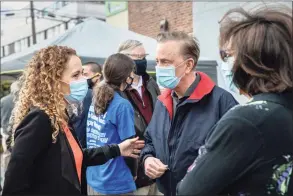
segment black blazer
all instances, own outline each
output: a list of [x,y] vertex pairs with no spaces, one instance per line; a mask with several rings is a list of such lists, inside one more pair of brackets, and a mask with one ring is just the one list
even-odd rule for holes
[[[75,195],[86,194],[86,166],[100,165],[105,163],[110,159],[121,155],[118,145],[111,145],[99,148],[85,149],[83,151],[82,182],[81,185],[79,183],[72,150],[64,133],[60,130],[56,143],[52,143],[52,129],[49,117],[45,112],[37,108],[33,108],[27,115],[16,129],[15,136],[15,144],[12,151],[11,158],[5,176],[3,191],[3,195],[19,194],[32,195],[30,194],[45,195],[64,195],[62,194]],[[71,132],[77,141],[76,133],[70,126]]]

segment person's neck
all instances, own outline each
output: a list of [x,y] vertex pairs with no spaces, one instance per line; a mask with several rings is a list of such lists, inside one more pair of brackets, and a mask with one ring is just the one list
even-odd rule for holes
[[240,95],[244,95],[246,98],[251,99],[252,99],[252,96],[251,96],[247,93],[244,91],[240,89],[239,92],[240,90]]
[[177,95],[179,99],[182,98],[187,90],[192,84],[195,80],[196,76],[197,75],[193,72],[188,75],[187,75],[181,79],[180,83],[174,90]]
[[133,84],[137,86],[140,80],[140,76],[134,74]]

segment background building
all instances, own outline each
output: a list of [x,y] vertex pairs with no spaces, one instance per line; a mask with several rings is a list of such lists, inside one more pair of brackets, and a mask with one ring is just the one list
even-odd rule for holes
[[128,4],[128,2],[124,2],[106,1],[105,3],[106,21],[109,24],[116,27],[127,29],[129,29],[128,20],[129,22]]
[[[37,44],[41,41],[61,34],[65,31],[71,28],[77,24],[79,20],[88,17],[95,17],[105,21],[105,13],[104,2],[96,1],[70,2],[72,1],[34,1],[33,6],[35,22],[36,40]],[[11,4],[11,2],[1,2],[1,57],[7,56],[17,52],[19,52],[33,45],[32,26],[31,9],[30,2],[22,2],[23,7],[16,9],[14,5],[12,6],[6,6]]]
[[160,31],[160,27],[166,25],[166,30],[177,30],[184,31],[187,33],[193,33],[193,28],[192,1],[180,2],[171,1],[167,2],[163,2],[159,1],[157,2],[147,1],[149,2],[130,1],[128,6],[129,16],[129,29],[138,33],[149,36],[155,38]]

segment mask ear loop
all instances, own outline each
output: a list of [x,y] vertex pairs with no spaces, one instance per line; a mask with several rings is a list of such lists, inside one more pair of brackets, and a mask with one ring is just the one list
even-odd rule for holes
[[91,79],[92,79],[99,76],[100,78],[101,74],[100,73],[96,73],[95,75],[90,78]]
[[[185,62],[191,58],[189,58],[185,60],[178,64],[176,67],[174,65],[175,69],[184,65],[184,61]],[[183,73],[182,76],[179,77],[180,81],[185,75],[185,73]]]

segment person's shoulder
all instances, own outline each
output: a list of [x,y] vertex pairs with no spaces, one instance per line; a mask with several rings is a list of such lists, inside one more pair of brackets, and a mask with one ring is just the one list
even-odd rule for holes
[[147,83],[151,84],[155,86],[158,86],[155,80],[152,76],[149,76],[148,80],[145,82],[149,82]]
[[30,110],[17,127],[15,131],[15,137],[16,137],[23,134],[21,133],[27,133],[25,132],[29,130],[29,134],[35,135],[35,138],[38,138],[51,137],[52,129],[51,125],[51,121],[49,117],[44,110],[39,109],[41,108],[35,107],[31,107]]
[[144,83],[146,82],[148,85],[146,85],[150,88],[159,89],[159,87],[156,81],[153,77],[149,75],[150,76],[146,79],[143,80],[145,80]]
[[228,111],[223,117],[223,119],[232,121],[238,118],[238,119],[242,119],[247,121],[257,127],[258,126],[268,119],[269,116],[271,116],[279,110],[280,108],[273,104],[270,104],[270,102],[264,101],[251,101],[245,104],[240,104],[235,106]]
[[0,102],[3,103],[9,102],[13,101],[13,96],[10,94],[7,95],[1,98]]
[[24,119],[24,121],[25,121],[29,120],[34,119],[37,124],[43,124],[45,122],[50,122],[50,119],[48,115],[45,111],[40,109],[41,108],[36,107],[32,107],[27,114]]
[[130,102],[125,98],[120,95],[119,93],[115,92],[114,97],[112,101],[113,103],[113,107],[117,108],[118,110],[122,109],[121,110],[129,108],[132,108],[132,106]]
[[216,85],[215,86],[212,92],[211,92],[213,97],[218,100],[222,100],[226,102],[229,101],[235,103],[236,106],[238,103],[232,94],[226,90]]
[[234,97],[233,96],[231,93],[224,89],[216,85],[215,86],[212,92],[219,95],[220,96]]

